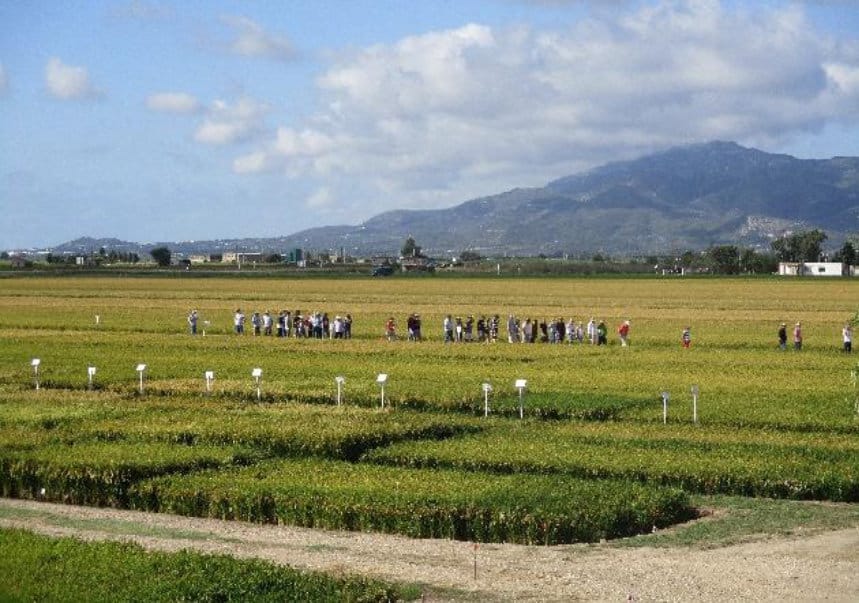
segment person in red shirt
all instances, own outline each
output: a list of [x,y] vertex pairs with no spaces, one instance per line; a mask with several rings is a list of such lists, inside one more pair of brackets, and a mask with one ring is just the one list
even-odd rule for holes
[[627,347],[629,342],[630,321],[626,320],[618,327],[618,332],[622,347]]

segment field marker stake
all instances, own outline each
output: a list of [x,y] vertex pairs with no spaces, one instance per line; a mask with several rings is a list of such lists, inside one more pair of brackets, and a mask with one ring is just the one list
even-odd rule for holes
[[262,369],[258,367],[252,370],[252,376],[255,380],[256,384],[256,388],[257,400],[260,401],[261,399],[261,387]]
[[142,395],[144,392],[144,374],[147,368],[146,364],[141,363],[137,365],[136,370],[139,375],[139,393]]
[[211,394],[212,389],[212,385],[214,378],[214,371],[208,370],[204,372],[204,376],[206,384],[206,390],[207,394]]
[[341,406],[342,402],[342,388],[345,381],[345,377],[341,376],[335,376],[335,380],[337,388],[337,407]]
[[93,390],[93,385],[94,377],[96,373],[96,367],[91,365],[87,367],[88,385],[88,389]]
[[482,385],[482,389],[484,393],[484,416],[488,418],[489,410],[489,396],[493,389],[491,384],[488,382],[484,382]]
[[35,389],[38,390],[40,389],[39,377],[38,372],[41,361],[39,358],[33,358],[31,361],[31,365],[33,368],[34,373]]
[[527,386],[527,379],[516,379],[514,386],[518,389],[519,397],[519,411],[520,421],[524,416],[524,392]]
[[668,405],[669,397],[669,391],[661,391],[661,395],[663,403],[663,424],[667,424]]
[[383,373],[379,373],[377,377],[376,382],[381,388],[381,408],[384,409],[385,405],[385,385],[388,379],[388,375]]
[[699,385],[695,384],[691,386],[691,391],[693,403],[693,423],[697,424],[698,420],[697,413],[697,407],[699,392]]

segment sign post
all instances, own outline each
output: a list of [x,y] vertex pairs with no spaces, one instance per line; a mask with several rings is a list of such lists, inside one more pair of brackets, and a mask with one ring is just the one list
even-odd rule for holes
[[691,386],[691,391],[693,403],[693,423],[697,424],[698,420],[697,412],[697,408],[699,392],[699,386],[696,384]]
[[337,389],[337,407],[341,406],[342,402],[342,389],[345,382],[345,377],[341,376],[336,376],[335,381]]
[[257,368],[252,369],[252,377],[255,379],[256,387],[257,400],[260,401],[261,399],[261,387],[262,369],[257,367]]
[[488,382],[484,382],[482,385],[482,390],[484,394],[484,416],[488,418],[489,410],[489,396],[493,389],[492,385]]
[[518,390],[519,404],[519,409],[520,421],[524,416],[524,392],[527,387],[527,379],[517,379],[515,382],[515,386]]
[[385,405],[385,385],[388,378],[387,374],[380,373],[377,377],[376,382],[381,388],[381,408],[384,409]]
[[36,391],[40,389],[39,374],[39,367],[42,361],[38,358],[33,358],[31,361],[31,366],[33,367],[35,387]]
[[96,373],[96,367],[91,365],[87,367],[88,383],[88,389],[92,390],[94,386],[94,377]]
[[139,375],[139,393],[142,395],[144,392],[144,374],[147,369],[147,365],[142,363],[137,365],[136,370]]
[[669,397],[670,396],[668,391],[661,391],[661,395],[663,403],[663,424],[667,424],[668,405]]
[[212,391],[212,386],[214,379],[214,371],[210,370],[204,371],[204,376],[206,384],[206,393],[210,395]]

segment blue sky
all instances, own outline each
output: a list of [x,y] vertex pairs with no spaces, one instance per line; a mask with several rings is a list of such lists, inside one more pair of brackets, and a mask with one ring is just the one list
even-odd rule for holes
[[859,4],[849,1],[787,2],[517,0],[253,2],[45,1],[0,2],[0,249],[52,245],[85,235],[143,242],[282,235],[318,225],[355,224],[388,209],[446,207],[478,196],[534,185],[614,160],[629,158],[676,145],[720,139],[808,158],[859,154]]

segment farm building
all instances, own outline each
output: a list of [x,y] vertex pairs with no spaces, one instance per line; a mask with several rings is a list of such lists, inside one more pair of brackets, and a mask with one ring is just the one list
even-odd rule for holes
[[779,264],[779,274],[790,276],[844,276],[849,274],[848,268],[845,264],[838,262],[783,262]]

